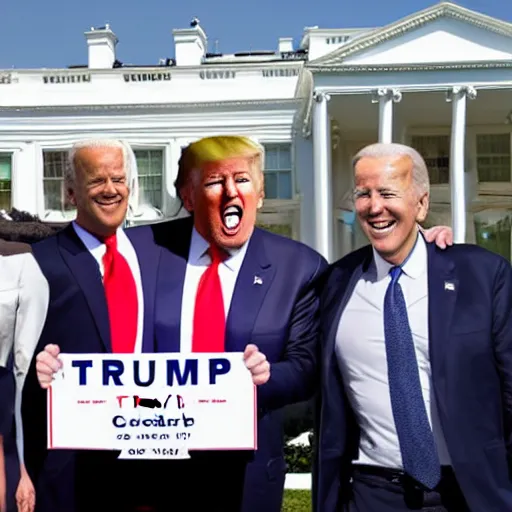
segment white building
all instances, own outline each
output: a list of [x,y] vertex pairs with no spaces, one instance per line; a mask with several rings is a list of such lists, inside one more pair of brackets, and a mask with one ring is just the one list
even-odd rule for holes
[[432,207],[429,223],[453,224],[458,241],[476,242],[511,258],[512,174],[512,24],[444,2],[383,27],[360,29],[336,29],[306,28],[298,49],[289,37],[276,41],[276,51],[220,55],[207,53],[207,36],[196,20],[186,29],[174,30],[175,57],[150,66],[132,66],[116,61],[116,36],[109,26],[85,32],[89,64],[65,69],[7,70],[0,72],[0,208],[15,207],[33,212],[48,220],[60,221],[72,217],[63,184],[64,153],[75,140],[94,135],[127,139],[136,152],[142,195],[141,207],[131,215],[131,222],[147,222],[176,215],[179,208],[173,184],[182,147],[199,137],[221,133],[246,134],[266,145],[266,201],[258,222],[310,244],[332,260],[366,243],[353,218],[351,158],[362,146],[377,140],[403,142],[414,146],[425,156],[431,173]]

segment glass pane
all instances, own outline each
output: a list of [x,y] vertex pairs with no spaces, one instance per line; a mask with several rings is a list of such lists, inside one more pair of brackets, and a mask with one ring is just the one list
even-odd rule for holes
[[278,159],[279,157],[278,152],[278,148],[274,146],[265,147],[265,170],[270,170],[270,171],[279,169],[279,163]]
[[67,164],[67,152],[63,151],[44,151],[43,154],[43,162],[44,168],[43,172],[45,178],[60,178],[64,177],[65,171]]
[[162,173],[163,167],[163,151],[159,150],[154,150],[149,152],[150,154],[150,165],[153,173]]
[[512,214],[508,212],[485,211],[487,212],[481,212],[475,215],[475,222],[476,240],[477,244],[491,251],[501,255],[510,261],[511,257],[511,224]]
[[279,199],[292,199],[291,175],[291,171],[283,172],[278,172],[278,187]]
[[447,135],[440,135],[438,136],[413,136],[411,139],[411,145],[421,154],[424,159],[428,169],[431,183],[434,184],[449,184],[449,167],[450,137]]
[[11,208],[11,195],[10,186],[9,189],[5,190],[0,190],[0,209],[3,209],[9,211]]
[[7,155],[3,154],[5,155],[0,155],[0,180],[11,180],[11,155]]
[[63,181],[58,179],[44,179],[44,190],[45,210],[53,210],[62,211],[64,206],[62,194],[63,190]]
[[140,200],[141,204],[147,204],[159,209],[162,209],[163,155],[163,150],[136,150],[135,153],[139,175]]
[[264,177],[265,181],[265,197],[268,199],[277,199],[278,197],[277,173],[273,172],[266,172]]
[[286,144],[288,145],[283,145],[280,147],[279,156],[279,169],[282,170],[291,170],[292,167],[291,162],[291,145]]
[[148,151],[139,151],[134,151],[136,159],[137,164],[137,168],[139,175],[145,175],[150,173],[149,158]]

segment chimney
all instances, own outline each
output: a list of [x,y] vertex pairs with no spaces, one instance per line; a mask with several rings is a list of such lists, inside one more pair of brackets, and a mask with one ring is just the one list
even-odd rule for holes
[[115,48],[118,41],[117,37],[110,28],[109,24],[107,24],[103,27],[95,28],[91,26],[91,31],[85,32],[88,48],[88,68],[93,69],[111,69],[116,59]]
[[207,47],[207,38],[205,33],[199,24],[199,20],[195,17],[190,24],[190,28],[184,29],[174,29],[173,32],[175,47],[175,58],[177,66],[200,66],[206,53]]
[[279,53],[293,52],[293,38],[289,37],[281,37],[283,38],[279,38],[279,44],[278,49]]

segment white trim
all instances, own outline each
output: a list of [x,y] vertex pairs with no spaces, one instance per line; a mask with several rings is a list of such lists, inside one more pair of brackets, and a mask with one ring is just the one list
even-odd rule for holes
[[312,473],[287,473],[285,477],[285,484],[284,488],[288,490],[311,490],[312,486]]
[[360,37],[336,50],[311,62],[310,65],[315,67],[340,65],[346,57],[363,52],[384,42],[398,38],[409,32],[443,17],[452,18],[507,37],[512,37],[512,24],[465,8],[450,2],[442,2],[412,14]]

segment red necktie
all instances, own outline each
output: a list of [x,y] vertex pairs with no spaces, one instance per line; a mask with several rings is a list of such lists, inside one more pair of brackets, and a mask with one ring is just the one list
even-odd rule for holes
[[134,353],[138,320],[138,303],[136,286],[132,273],[126,260],[118,251],[116,235],[112,235],[104,240],[106,247],[106,252],[103,257],[104,271],[104,286],[109,314],[112,351],[114,353]]
[[223,298],[221,284],[218,272],[219,265],[226,257],[217,249],[212,246],[209,251],[212,260],[211,264],[202,275],[197,290],[193,323],[192,352],[224,352],[225,342],[225,315]]

